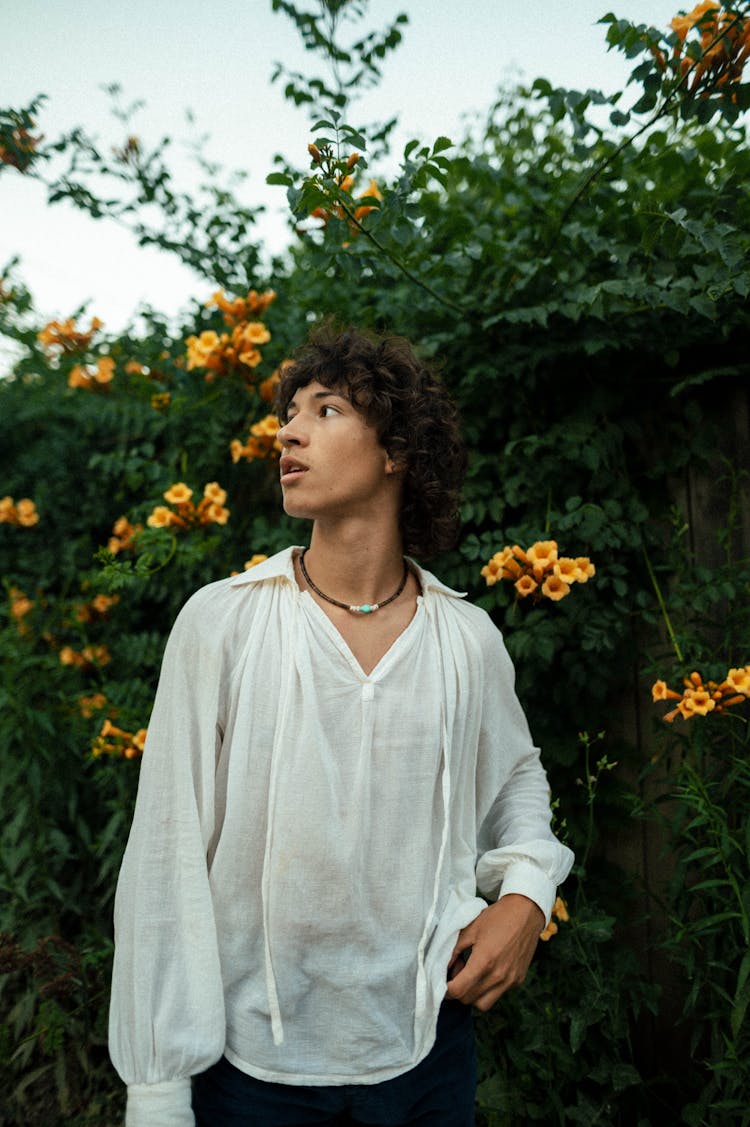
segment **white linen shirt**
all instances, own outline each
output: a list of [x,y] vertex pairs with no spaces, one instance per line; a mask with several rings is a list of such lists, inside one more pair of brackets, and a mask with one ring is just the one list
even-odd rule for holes
[[513,669],[499,633],[485,613],[415,566],[421,589],[415,616],[368,676],[318,604],[296,585],[292,547],[246,572],[197,591],[178,616],[166,649],[143,759],[134,819],[118,883],[115,912],[116,947],[110,1017],[110,1053],[128,1087],[127,1127],[188,1127],[193,1124],[189,1079],[225,1055],[236,1067],[263,1080],[307,1085],[372,1084],[414,1068],[434,1044],[437,1013],[445,994],[447,966],[458,932],[485,908],[485,897],[521,892],[539,905],[548,920],[556,889],[570,869],[573,854],[551,834],[547,781],[513,688]]

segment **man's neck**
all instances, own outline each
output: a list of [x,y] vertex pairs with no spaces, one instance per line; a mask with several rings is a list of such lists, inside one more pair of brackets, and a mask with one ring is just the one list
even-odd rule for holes
[[358,520],[334,525],[315,522],[305,562],[311,578],[325,593],[339,600],[356,604],[374,603],[387,597],[397,588],[403,574],[403,547],[398,527],[373,527]]

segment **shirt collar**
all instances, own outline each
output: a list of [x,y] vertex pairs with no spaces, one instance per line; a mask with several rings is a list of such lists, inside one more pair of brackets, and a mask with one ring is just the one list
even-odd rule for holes
[[[233,577],[230,582],[230,586],[241,586],[281,578],[285,579],[294,585],[296,581],[294,573],[293,556],[294,552],[303,550],[298,546],[290,546],[248,570]],[[444,584],[430,572],[421,568],[414,560],[410,559],[410,563],[416,574],[423,592],[430,590],[455,598],[465,598],[466,592],[458,592]]]
[[238,574],[231,579],[230,586],[240,586],[280,578],[284,578],[295,584],[293,561],[293,553],[299,549],[295,546],[291,546],[270,557],[246,571]]

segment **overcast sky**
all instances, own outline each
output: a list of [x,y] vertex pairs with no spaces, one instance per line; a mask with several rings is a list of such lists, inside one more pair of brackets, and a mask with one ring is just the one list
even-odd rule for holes
[[[276,151],[303,165],[309,136],[307,115],[284,101],[280,85],[269,84],[274,62],[280,59],[295,68],[309,71],[313,59],[301,49],[294,27],[284,15],[272,13],[270,0],[127,0],[0,0],[0,105],[20,107],[42,92],[50,97],[38,123],[48,140],[77,124],[115,144],[123,133],[111,116],[102,85],[119,81],[128,101],[143,99],[146,104],[135,120],[134,131],[152,143],[167,133],[177,140],[190,136],[184,111],[193,110],[199,133],[210,133],[207,156],[250,174],[242,198],[269,208],[258,230],[269,249],[279,251],[285,242],[284,190],[264,185]],[[605,27],[596,23],[605,12],[666,28],[680,0],[624,0],[612,9],[604,0],[452,0],[371,0],[366,26],[382,26],[400,10],[410,16],[401,47],[386,62],[383,84],[364,98],[355,117],[364,122],[400,115],[399,145],[411,137],[461,136],[464,120],[489,109],[499,85],[508,79],[546,77],[557,85],[613,91],[623,84],[632,66],[620,55],[606,50]],[[13,254],[21,254],[21,273],[46,317],[69,315],[84,300],[113,332],[123,327],[143,300],[171,316],[191,297],[208,297],[206,284],[163,253],[137,248],[128,234],[107,221],[97,223],[66,205],[47,206],[43,187],[11,171],[0,176],[0,270]],[[300,6],[313,7],[315,0],[299,0]]]

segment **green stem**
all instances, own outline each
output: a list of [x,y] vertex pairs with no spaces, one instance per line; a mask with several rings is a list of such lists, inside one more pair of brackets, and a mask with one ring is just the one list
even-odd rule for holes
[[[75,1018],[80,1012],[85,1012],[90,1008],[93,1003],[98,1001],[105,996],[106,990],[101,990],[73,1009],[65,1014],[66,1019]],[[18,1056],[21,1050],[27,1043],[43,1036],[49,1031],[49,1026],[35,1029],[29,1034],[18,1042],[15,1049],[11,1060]]]
[[464,317],[466,313],[459,305],[442,295],[430,285],[417,277],[405,264],[386,247],[367,229],[357,220],[354,214],[343,201],[338,201],[339,205],[349,221],[390,261],[411,281],[433,297],[439,303]]
[[701,774],[688,764],[685,769],[689,786],[695,796],[695,808],[709,814],[707,825],[707,835],[713,840],[715,853],[719,860],[727,880],[733,892],[737,903],[742,931],[746,942],[750,933],[750,920],[742,891],[725,852],[725,842],[727,835],[726,811],[714,801]]
[[[594,829],[594,804],[598,779],[598,772],[596,777],[592,776],[590,752],[592,740],[588,732],[581,732],[578,739],[584,745],[584,784],[586,789],[588,810],[587,819],[587,830],[585,847],[580,863],[581,870],[585,875],[588,859],[593,845]],[[595,742],[601,737],[594,737]]]
[[581,868],[585,874],[592,843],[594,827],[594,807],[590,768],[590,741],[587,735],[584,741],[584,780],[587,796],[587,825],[586,842],[583,855],[580,862]]
[[646,564],[653,587],[658,601],[665,625],[679,663],[683,663],[683,655],[675,634],[662,592],[654,571],[647,549],[644,545],[643,552]]
[[175,533],[170,532],[171,544],[168,552],[165,558],[153,566],[145,568],[145,574],[151,576],[164,568],[169,564],[176,553],[177,547],[177,537]]

